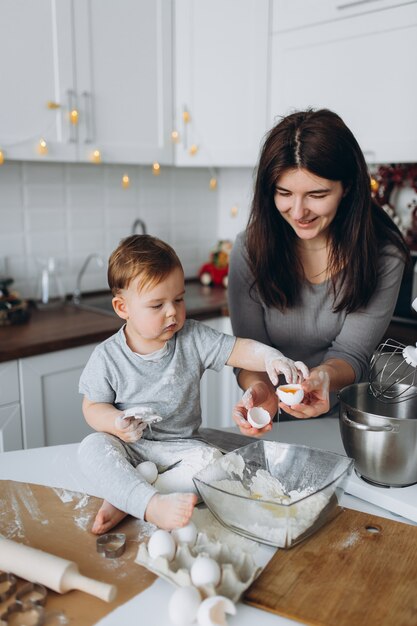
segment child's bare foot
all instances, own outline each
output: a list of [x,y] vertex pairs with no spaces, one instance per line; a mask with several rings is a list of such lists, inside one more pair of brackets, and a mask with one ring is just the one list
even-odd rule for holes
[[155,494],[149,502],[145,512],[145,520],[154,524],[160,528],[166,530],[171,530],[175,528],[180,528],[188,523],[192,515],[194,507],[197,502],[197,495],[190,493],[172,493],[170,494]]
[[104,500],[97,514],[91,530],[95,534],[102,534],[106,532],[118,524],[127,514],[115,507],[105,500]]

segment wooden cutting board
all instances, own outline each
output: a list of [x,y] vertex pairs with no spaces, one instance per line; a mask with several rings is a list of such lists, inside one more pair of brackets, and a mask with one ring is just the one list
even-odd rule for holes
[[351,510],[343,510],[338,516],[310,538],[288,550],[278,550],[257,579],[246,591],[243,601],[255,606],[309,625],[324,626],[409,626],[417,625],[417,527]]

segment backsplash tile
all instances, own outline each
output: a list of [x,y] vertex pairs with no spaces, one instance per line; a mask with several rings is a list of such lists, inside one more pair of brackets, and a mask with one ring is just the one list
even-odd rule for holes
[[[0,258],[6,258],[8,273],[15,278],[14,287],[25,297],[35,297],[39,260],[55,256],[66,292],[72,294],[79,270],[88,254],[95,252],[103,258],[104,264],[101,268],[93,260],[83,277],[82,290],[89,291],[107,288],[106,272],[108,256],[122,238],[130,235],[134,220],[139,217],[146,223],[148,233],[156,235],[174,246],[182,262],[187,278],[195,277],[201,264],[207,261],[211,250],[219,238],[234,238],[247,222],[247,195],[252,183],[252,171],[247,168],[222,169],[218,172],[219,188],[214,191],[209,189],[210,174],[207,168],[185,168],[163,167],[159,176],[154,176],[149,167],[134,166],[17,162],[6,162],[0,169]],[[124,173],[129,175],[131,183],[128,189],[122,189],[121,180]],[[238,215],[234,219],[229,212],[234,203],[239,205]]]

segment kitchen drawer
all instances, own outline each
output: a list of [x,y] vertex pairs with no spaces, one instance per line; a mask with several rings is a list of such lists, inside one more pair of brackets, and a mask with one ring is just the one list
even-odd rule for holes
[[19,395],[18,372],[17,361],[8,361],[0,364],[0,405],[8,404],[10,403],[19,401]]
[[[334,21],[343,20],[347,18],[355,18],[365,14],[378,13],[406,4],[411,4],[402,0],[299,0],[291,2],[287,0],[274,0],[273,5],[273,9],[272,32],[280,32],[294,30]],[[390,18],[388,12],[387,19],[387,23],[389,23]]]

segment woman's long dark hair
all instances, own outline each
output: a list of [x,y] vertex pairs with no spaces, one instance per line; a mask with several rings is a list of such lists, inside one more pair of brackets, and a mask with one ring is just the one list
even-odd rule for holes
[[277,180],[287,169],[302,168],[322,178],[341,182],[345,193],[339,205],[336,215],[329,228],[330,249],[328,271],[331,276],[334,296],[334,310],[350,312],[357,310],[368,303],[377,286],[379,262],[382,247],[389,243],[393,244],[406,261],[410,255],[399,230],[382,208],[371,199],[370,178],[363,154],[354,136],[338,115],[331,111],[323,109],[296,112],[287,116],[268,133],[261,154],[257,172],[252,206],[248,224],[246,242],[249,260],[258,292],[265,304],[282,310],[295,304],[304,278],[304,271],[296,249],[297,236],[289,224],[283,219],[275,205],[274,198]]

